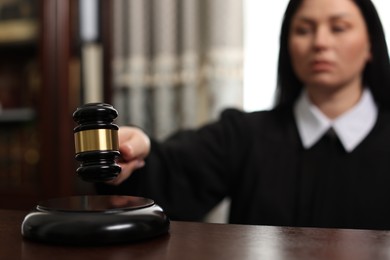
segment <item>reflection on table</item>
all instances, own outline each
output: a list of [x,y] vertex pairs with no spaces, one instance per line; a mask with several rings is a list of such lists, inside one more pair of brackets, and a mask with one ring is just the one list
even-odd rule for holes
[[194,259],[198,260],[217,259],[227,260],[232,259],[266,259],[270,260],[277,259],[317,259],[336,260],[340,259],[357,260],[390,259],[390,231],[334,229],[302,228],[238,225],[214,224],[172,221],[170,230],[168,234],[142,242],[96,247],[75,247],[48,245],[24,240],[20,233],[20,225],[27,212],[20,211],[0,210],[0,259],[54,259],[58,260],[65,259],[135,259],[139,260],[146,259],[168,259],[172,260]]

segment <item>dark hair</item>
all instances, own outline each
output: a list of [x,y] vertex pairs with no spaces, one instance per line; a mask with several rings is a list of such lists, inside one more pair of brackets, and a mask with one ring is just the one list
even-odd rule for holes
[[[358,7],[363,16],[368,30],[371,47],[372,60],[366,66],[363,72],[363,85],[369,87],[378,105],[382,107],[390,108],[390,63],[383,27],[375,7],[370,0],[352,0]],[[303,84],[297,77],[292,67],[288,46],[289,36],[292,17],[300,6],[303,0],[291,0],[288,5],[283,18],[280,39],[280,44],[277,85],[276,103],[276,107],[292,106],[302,90]]]

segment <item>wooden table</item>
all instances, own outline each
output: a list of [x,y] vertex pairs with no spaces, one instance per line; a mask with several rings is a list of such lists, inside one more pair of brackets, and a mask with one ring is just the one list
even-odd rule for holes
[[172,221],[170,233],[147,241],[127,244],[97,247],[76,247],[47,245],[24,240],[21,236],[20,229],[21,223],[26,213],[22,211],[0,210],[0,258],[5,260],[20,259],[26,260],[35,259],[41,260],[46,259],[54,260],[69,259],[73,260],[80,259],[86,260],[105,259],[135,259],[139,260],[150,259],[188,260],[193,259],[199,260],[216,259],[226,260],[233,259],[243,260],[248,259],[297,259],[301,260],[310,259],[316,259],[337,260],[341,259],[356,260],[365,259],[369,260],[390,259],[390,231],[353,230],[341,229],[325,229],[258,226],[212,224]]

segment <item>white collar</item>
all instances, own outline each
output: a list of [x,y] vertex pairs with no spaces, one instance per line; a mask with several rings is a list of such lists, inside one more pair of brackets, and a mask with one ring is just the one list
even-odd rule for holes
[[306,91],[303,91],[296,103],[294,107],[294,113],[302,143],[305,148],[309,148],[312,146],[332,127],[347,152],[351,152],[368,134],[374,126],[378,115],[378,110],[371,93],[369,89],[365,88],[362,94],[360,101],[352,108],[335,119],[331,120],[324,115],[316,106],[311,103],[307,95]]

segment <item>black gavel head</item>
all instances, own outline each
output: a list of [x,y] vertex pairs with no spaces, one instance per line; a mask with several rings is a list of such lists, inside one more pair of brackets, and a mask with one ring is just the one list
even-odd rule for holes
[[112,123],[118,115],[117,111],[110,105],[103,103],[89,103],[78,108],[73,114],[73,120],[79,124],[74,128],[75,148],[76,153],[75,158],[81,165],[77,168],[76,172],[81,179],[91,182],[105,182],[113,179],[119,174],[121,170],[120,166],[116,164],[115,160],[120,155],[119,151],[118,134],[118,126]]

